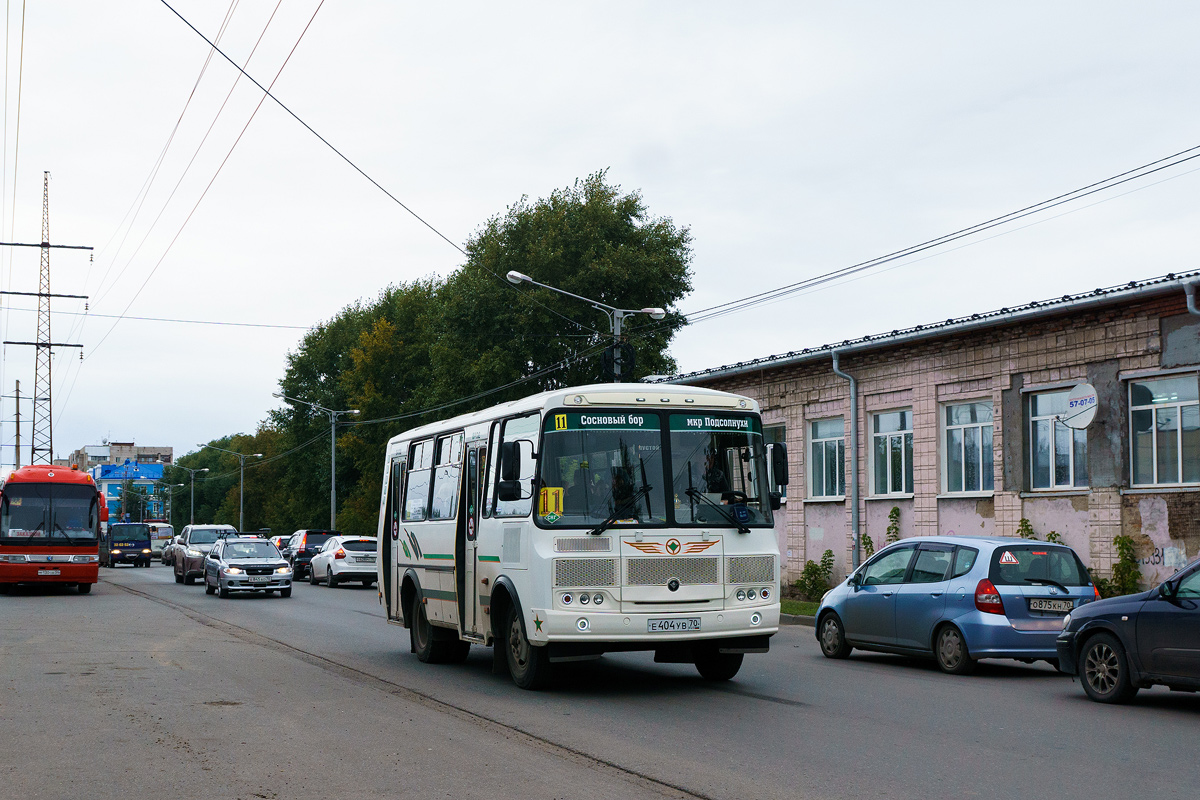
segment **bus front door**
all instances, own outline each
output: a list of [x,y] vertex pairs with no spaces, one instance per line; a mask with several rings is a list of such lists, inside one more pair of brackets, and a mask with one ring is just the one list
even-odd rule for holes
[[463,634],[473,638],[479,637],[478,591],[476,562],[477,536],[480,511],[480,491],[482,484],[482,466],[484,462],[485,447],[468,445],[463,490],[464,501],[460,505],[460,511],[456,542],[456,564],[458,608]]
[[399,619],[402,614],[395,589],[398,576],[398,548],[401,494],[405,468],[405,459],[397,459],[391,462],[385,509],[384,529],[380,538],[380,549],[379,560],[381,565],[382,589],[388,619]]

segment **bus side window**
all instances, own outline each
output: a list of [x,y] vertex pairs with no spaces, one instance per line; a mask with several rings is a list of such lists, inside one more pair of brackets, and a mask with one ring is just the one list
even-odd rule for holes
[[438,439],[436,466],[434,470],[432,502],[430,508],[429,519],[440,520],[452,519],[456,516],[458,496],[461,482],[461,462],[463,451],[464,434],[460,432]]
[[[495,466],[496,458],[485,456],[486,462],[484,466],[486,477],[483,488],[482,517],[491,517],[493,512],[492,499],[494,495],[494,486],[496,479]],[[499,427],[499,423],[492,423],[487,453],[495,453],[497,449],[497,438]]]
[[408,475],[403,512],[403,520],[408,522],[425,520],[427,516],[431,483],[431,473],[433,453],[432,440],[427,440],[412,445],[410,460],[411,468]]
[[536,462],[532,457],[533,451],[538,439],[540,417],[537,413],[507,420],[503,424],[502,443],[519,443],[517,449],[520,454],[518,477],[521,487],[521,499],[512,501],[504,501],[497,499],[495,511],[496,516],[527,516],[532,509],[533,479],[536,468]]

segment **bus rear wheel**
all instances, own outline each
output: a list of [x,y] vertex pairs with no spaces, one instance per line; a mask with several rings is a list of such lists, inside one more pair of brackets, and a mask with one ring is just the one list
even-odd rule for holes
[[535,647],[529,643],[516,605],[512,604],[509,609],[507,627],[507,637],[505,642],[496,642],[497,646],[505,646],[510,675],[517,686],[524,689],[536,690],[545,686],[549,679],[551,668],[546,647]]

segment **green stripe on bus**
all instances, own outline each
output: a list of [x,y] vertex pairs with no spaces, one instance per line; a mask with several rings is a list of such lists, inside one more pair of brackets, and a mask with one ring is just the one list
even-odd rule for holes
[[492,555],[479,555],[478,560],[482,562],[500,562],[500,557]]
[[454,556],[451,554],[430,554],[426,554],[422,557],[426,559],[437,560],[453,560]]
[[452,591],[447,591],[427,589],[423,591],[423,595],[430,599],[451,601],[455,601],[457,597],[456,593]]

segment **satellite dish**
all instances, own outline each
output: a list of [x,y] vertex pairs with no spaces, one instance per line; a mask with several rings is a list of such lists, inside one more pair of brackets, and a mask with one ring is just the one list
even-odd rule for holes
[[1066,413],[1059,416],[1059,420],[1068,427],[1074,429],[1085,429],[1094,419],[1098,410],[1098,400],[1095,388],[1087,382],[1074,386],[1068,396]]

